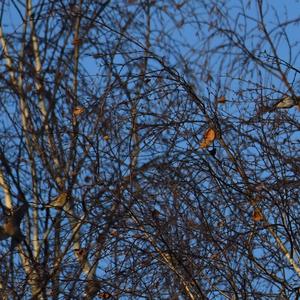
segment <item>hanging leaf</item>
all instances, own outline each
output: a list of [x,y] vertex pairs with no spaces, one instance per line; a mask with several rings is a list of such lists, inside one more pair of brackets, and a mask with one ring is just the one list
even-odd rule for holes
[[223,104],[226,103],[226,99],[225,96],[222,96],[218,98],[217,101],[219,104]]
[[78,116],[82,114],[85,110],[84,107],[79,106],[75,107],[75,108],[73,112],[74,116]]
[[117,230],[113,230],[112,229],[111,234],[113,237],[118,237],[119,236],[119,232],[118,234]]
[[78,248],[80,249],[76,249],[74,250],[77,256],[81,258],[86,256],[88,252],[88,249],[84,248]]
[[106,136],[103,136],[103,138],[106,142],[107,141],[110,139],[108,135],[104,135]]
[[200,144],[200,148],[206,148],[211,145],[213,141],[214,141],[216,137],[216,134],[214,130],[215,129],[209,128],[204,135],[203,139]]
[[79,248],[81,249],[75,249],[75,253],[77,257],[80,262],[80,263],[84,264],[86,262],[88,254],[88,249],[84,248]]
[[104,293],[106,292],[98,294],[98,297],[102,299],[109,299],[113,296],[109,293]]
[[263,220],[263,216],[260,210],[261,209],[256,208],[253,212],[252,214],[252,218],[255,222],[259,222]]

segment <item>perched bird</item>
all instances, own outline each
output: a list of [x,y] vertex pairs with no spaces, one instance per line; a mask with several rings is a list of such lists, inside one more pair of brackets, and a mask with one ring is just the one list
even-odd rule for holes
[[44,206],[47,208],[55,208],[60,209],[64,207],[67,203],[69,199],[68,198],[68,194],[67,192],[63,192],[56,197],[47,205]]
[[275,110],[280,109],[289,109],[296,106],[300,109],[300,96],[287,96],[287,95],[279,99],[272,99],[275,103],[270,106],[262,106],[258,108],[257,112],[254,116],[247,120],[245,121],[249,124],[253,124],[253,123],[261,120],[261,115],[262,117],[265,113],[277,111]]
[[0,240],[4,240],[10,238],[11,238],[11,250],[22,241],[23,241],[25,237],[22,233],[20,228],[20,224],[28,208],[28,204],[26,203],[21,206],[15,209],[10,211],[10,213],[6,217],[4,223],[0,228]]
[[286,109],[291,108],[296,105],[300,103],[300,98],[299,96],[293,97],[289,96],[286,96],[281,99],[280,100],[276,105],[277,108],[282,108]]

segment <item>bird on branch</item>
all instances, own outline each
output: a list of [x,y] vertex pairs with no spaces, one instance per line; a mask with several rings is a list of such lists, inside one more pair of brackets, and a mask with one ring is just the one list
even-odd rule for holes
[[45,208],[51,208],[62,209],[70,200],[67,192],[62,192],[57,196],[47,205],[45,205]]
[[246,119],[246,123],[251,124],[260,120],[261,116],[262,116],[266,113],[270,113],[278,110],[279,109],[289,109],[298,106],[298,107],[300,111],[300,96],[289,96],[287,95],[279,99],[272,99],[276,101],[272,106],[261,106],[257,112],[256,115],[247,120]]
[[294,96],[296,97],[290,96],[286,96],[280,99],[279,100],[275,106],[276,108],[280,108],[287,109],[291,108],[297,105],[300,105],[300,96]]
[[25,239],[25,237],[22,233],[20,227],[21,222],[24,216],[28,209],[28,204],[26,203],[21,206],[14,209],[5,209],[9,212],[5,214],[5,218],[4,223],[0,228],[0,240],[5,240],[9,238],[11,238],[11,248],[9,249],[13,250],[15,246]]

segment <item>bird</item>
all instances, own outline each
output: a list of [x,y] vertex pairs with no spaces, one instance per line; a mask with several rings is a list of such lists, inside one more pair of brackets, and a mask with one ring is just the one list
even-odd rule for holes
[[277,107],[275,108],[280,108],[287,109],[291,108],[296,105],[297,105],[297,102],[300,103],[300,96],[293,97],[289,96],[286,96],[280,99],[279,100],[275,106]]
[[66,192],[62,192],[56,197],[47,205],[44,206],[47,208],[52,208],[61,209],[67,204],[68,200],[68,193]]
[[6,217],[4,223],[0,228],[0,240],[5,240],[9,238],[11,238],[11,248],[9,249],[13,250],[15,246],[25,239],[25,237],[22,233],[20,228],[20,224],[28,208],[28,204],[26,203],[21,206],[15,209],[9,211],[11,212]]
[[296,106],[300,109],[300,96],[291,96],[285,95],[285,96],[279,99],[272,99],[276,102],[270,106],[261,106],[257,112],[256,115],[247,120],[246,121],[247,124],[252,124],[260,120],[262,115],[269,112],[273,112],[277,110],[278,109],[288,109],[292,108]]

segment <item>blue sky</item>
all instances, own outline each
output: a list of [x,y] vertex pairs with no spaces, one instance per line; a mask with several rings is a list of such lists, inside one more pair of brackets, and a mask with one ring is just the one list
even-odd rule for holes
[[[165,16],[164,22],[166,26],[165,28],[171,32],[171,37],[180,41],[184,41],[190,45],[196,51],[191,51],[186,48],[178,49],[162,49],[152,48],[157,55],[164,57],[167,63],[179,70],[180,74],[185,77],[187,81],[194,85],[199,96],[204,95],[208,97],[218,89],[218,83],[222,82],[221,92],[225,93],[229,103],[223,109],[222,113],[224,116],[234,113],[237,117],[240,112],[240,100],[243,107],[250,106],[254,112],[254,104],[250,91],[241,101],[236,92],[241,88],[240,79],[233,82],[231,86],[226,91],[226,84],[227,70],[222,73],[219,67],[218,55],[214,56],[212,61],[208,63],[208,68],[214,80],[213,82],[207,82],[202,78],[203,66],[203,59],[197,50],[202,49],[206,45],[202,45],[196,34],[197,29],[191,24],[184,25],[180,28],[182,34],[174,33],[177,29],[171,21]],[[276,17],[278,16],[284,23],[287,19],[295,19],[300,18],[300,1],[277,1],[265,1],[265,3],[270,5],[268,13],[266,17],[267,23],[267,28],[270,32],[277,22]],[[22,30],[21,23],[12,5],[8,14],[4,16],[3,22],[7,24],[3,31],[12,33],[16,30]],[[291,44],[295,45],[295,49],[299,49],[299,29],[297,25],[288,26],[287,34],[289,37]],[[93,75],[98,72],[98,61],[89,56],[83,59],[83,63],[88,72]],[[287,90],[279,79],[266,77],[262,76],[262,80],[265,85],[271,88],[274,84],[278,90],[283,93]],[[289,48],[287,43],[282,40],[278,39],[277,49],[280,57],[284,60],[289,60]],[[245,76],[242,88],[249,88],[248,80],[254,81],[249,86],[255,86],[256,81],[260,81],[256,70],[252,73],[250,72],[243,74]],[[251,17],[257,17],[257,12],[256,6],[252,0],[252,4],[247,9],[247,14]],[[296,68],[300,68],[299,52],[293,52],[292,63]],[[188,67],[190,66],[196,70],[195,74],[189,75],[185,72],[184,62]],[[255,46],[256,38],[251,41],[247,42],[250,50]],[[233,22],[239,15],[232,15],[239,10],[232,8],[231,15]],[[232,6],[238,6],[241,1],[227,1]],[[182,57],[180,61],[176,55],[175,50],[180,50]],[[217,45],[221,41],[217,39],[212,41],[211,46]],[[285,112],[293,115],[297,112],[296,109]],[[294,72],[291,72],[289,78],[293,81]],[[300,137],[299,132],[294,135],[295,140]],[[266,51],[270,54],[270,48],[266,46]],[[296,74],[296,81],[299,81],[299,74]],[[248,104],[246,99],[250,99],[252,102]],[[252,26],[257,26],[252,21]],[[197,3],[197,1],[191,1],[191,3]],[[158,1],[159,4],[164,1]],[[179,23],[181,18],[178,18]],[[253,151],[256,151],[254,147]]]

